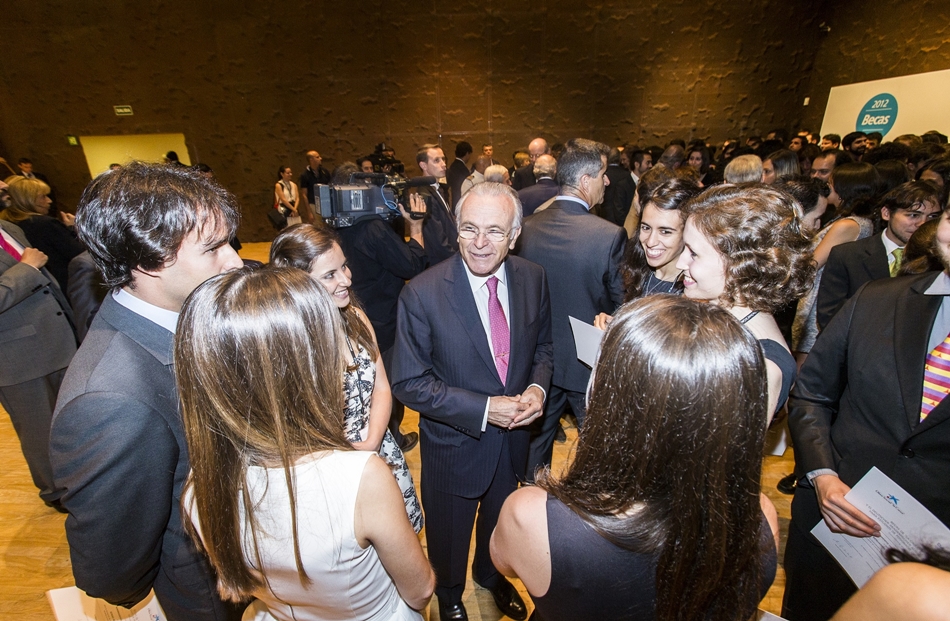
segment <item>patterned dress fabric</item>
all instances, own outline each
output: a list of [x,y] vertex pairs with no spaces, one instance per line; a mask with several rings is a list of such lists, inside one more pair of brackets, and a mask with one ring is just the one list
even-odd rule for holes
[[[358,442],[364,439],[363,435],[368,428],[370,416],[370,404],[376,376],[376,368],[367,351],[361,346],[354,359],[354,366],[345,373],[344,386],[346,402],[344,414],[344,429],[347,439],[351,442]],[[386,430],[378,455],[391,467],[403,496],[408,516],[416,533],[420,532],[423,526],[423,515],[411,475],[403,454],[391,433]]]

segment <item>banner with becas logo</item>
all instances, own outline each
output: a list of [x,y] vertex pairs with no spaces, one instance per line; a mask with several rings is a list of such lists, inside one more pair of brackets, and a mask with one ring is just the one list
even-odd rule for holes
[[884,141],[892,140],[899,135],[911,133],[919,135],[931,129],[950,136],[950,115],[947,111],[950,104],[950,69],[838,86],[831,88],[820,134],[834,133],[843,136],[854,131],[879,132],[884,135]]

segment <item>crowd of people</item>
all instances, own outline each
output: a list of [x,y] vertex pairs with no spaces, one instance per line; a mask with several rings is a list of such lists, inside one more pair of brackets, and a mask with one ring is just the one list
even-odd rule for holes
[[[441,619],[468,619],[462,599],[474,540],[471,576],[508,618],[527,619],[529,608],[508,578],[520,578],[535,605],[532,619],[748,619],[775,578],[779,533],[776,510],[759,489],[766,431],[786,416],[795,451],[795,470],[779,487],[794,496],[784,563],[786,582],[783,614],[788,620],[906,618],[891,613],[912,593],[914,619],[946,608],[947,554],[939,549],[890,551],[893,560],[912,561],[883,571],[861,592],[809,531],[820,521],[850,537],[876,536],[881,526],[846,500],[847,491],[874,466],[887,474],[945,523],[950,523],[950,399],[950,302],[950,149],[945,136],[825,135],[776,131],[738,143],[672,142],[665,147],[609,146],[579,137],[557,145],[536,137],[504,167],[486,143],[477,159],[469,142],[458,142],[451,165],[438,145],[421,146],[414,160],[423,178],[397,207],[399,217],[365,217],[334,230],[312,209],[320,186],[406,172],[390,147],[328,172],[315,150],[297,184],[288,165],[279,168],[273,209],[285,219],[265,265],[240,259],[233,246],[241,214],[234,197],[207,172],[177,164],[127,163],[93,179],[74,214],[55,209],[51,188],[26,161],[3,184],[0,217],[0,393],[43,501],[64,513],[75,581],[87,594],[130,607],[154,590],[169,619],[238,619],[251,600],[260,600],[260,619],[417,619],[435,594]],[[605,330],[594,367],[578,360],[570,317]],[[578,441],[563,474],[551,471],[552,453],[566,415],[577,419]],[[421,480],[414,482],[403,455],[420,444]],[[419,432],[400,429],[406,405],[420,413]],[[918,581],[913,592],[894,587],[909,576]]]

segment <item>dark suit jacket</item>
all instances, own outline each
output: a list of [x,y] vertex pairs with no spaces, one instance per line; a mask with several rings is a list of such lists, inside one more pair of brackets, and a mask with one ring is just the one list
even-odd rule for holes
[[518,395],[531,384],[538,384],[547,392],[552,371],[551,315],[544,270],[515,256],[507,259],[511,346],[507,383],[501,385],[461,256],[456,256],[427,270],[409,282],[400,296],[392,381],[394,395],[407,406],[419,411],[424,485],[432,485],[438,490],[469,498],[480,497],[487,489],[499,464],[504,436],[508,436],[512,470],[520,478],[524,478],[530,433],[524,429],[509,431],[488,425],[483,434],[481,426],[489,396]]
[[91,596],[129,607],[143,599],[152,587],[170,620],[203,619],[207,620],[240,619],[240,612],[218,600],[214,573],[183,529],[180,507],[182,487],[190,470],[173,369],[172,333],[122,306],[108,294],[66,374],[54,414],[50,439],[50,456],[57,485],[65,490],[61,501],[68,511],[66,530],[76,585]]
[[461,159],[457,158],[448,168],[446,177],[450,192],[450,204],[454,210],[461,196],[461,186],[464,180],[471,174],[467,165]]
[[[929,337],[943,297],[922,295],[938,275],[932,272],[923,275],[872,281],[857,292],[823,330],[803,367],[790,397],[788,422],[795,448],[797,474],[802,475],[820,468],[833,468],[844,483],[852,486],[874,465],[931,510],[944,524],[950,524],[950,399],[945,399],[920,423],[923,375]],[[807,531],[814,525],[803,525]]]
[[839,245],[833,248],[822,273],[817,300],[817,321],[819,328],[824,329],[835,314],[844,304],[861,286],[870,281],[889,277],[888,259],[880,234],[874,234],[864,239]]
[[610,184],[605,188],[603,201],[599,208],[601,216],[609,221],[622,227],[632,204],[636,187],[628,170],[618,165],[610,165],[605,172]]
[[61,289],[65,291],[68,289],[68,266],[70,261],[85,250],[75,233],[58,219],[48,216],[36,215],[23,220],[18,224],[25,234],[31,245],[47,254],[48,260],[46,267],[56,279]]
[[102,277],[87,250],[72,259],[68,265],[69,283],[66,293],[75,315],[77,336],[80,343],[84,339],[94,317],[108,292],[108,288],[104,285]]
[[534,185],[536,181],[533,170],[534,163],[529,163],[529,164],[516,170],[512,180],[512,187],[517,191]]
[[551,292],[555,363],[552,384],[567,390],[582,392],[586,389],[591,370],[578,360],[568,316],[590,323],[599,312],[612,313],[623,302],[624,293],[620,267],[627,238],[625,230],[590,213],[580,203],[558,199],[548,208],[525,219],[516,248],[517,255],[544,266]]
[[543,177],[535,184],[518,191],[519,198],[522,204],[524,218],[532,214],[539,206],[557,195],[559,190],[557,183],[552,179],[548,177]]
[[374,327],[379,348],[383,352],[392,347],[395,341],[397,300],[406,281],[423,271],[428,264],[425,249],[412,239],[407,243],[393,229],[390,225],[379,218],[364,218],[352,226],[338,230],[343,250],[351,269],[353,292]]
[[[7,253],[0,249],[0,385],[11,386],[43,377],[68,366],[76,350],[76,338],[73,330],[71,309],[53,276],[44,268],[39,270],[15,260]],[[0,221],[0,227],[24,247],[31,245],[20,228],[6,221]]]
[[423,227],[423,236],[426,255],[428,256],[430,265],[435,265],[458,252],[458,232],[454,214],[450,209],[446,198],[442,193],[440,185],[440,192],[436,192],[432,186],[423,186],[417,191],[426,203],[428,212]]

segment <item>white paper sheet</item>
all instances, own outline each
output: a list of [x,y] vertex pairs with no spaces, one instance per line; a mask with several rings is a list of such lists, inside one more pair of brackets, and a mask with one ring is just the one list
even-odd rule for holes
[[832,533],[823,520],[810,532],[823,544],[860,589],[876,572],[887,564],[884,553],[891,548],[913,552],[917,552],[922,545],[938,545],[945,548],[950,547],[950,530],[913,497],[875,467],[870,470],[851,490],[844,498],[881,525],[881,537],[853,537],[848,535]]
[[599,351],[604,332],[592,325],[569,316],[570,324],[573,332],[578,360],[593,368],[595,362]]
[[759,609],[754,617],[755,621],[788,621],[783,618],[771,613]]
[[84,592],[74,586],[47,591],[47,597],[57,621],[166,621],[166,617],[153,593],[133,608],[129,609],[112,605],[100,599],[90,597]]

